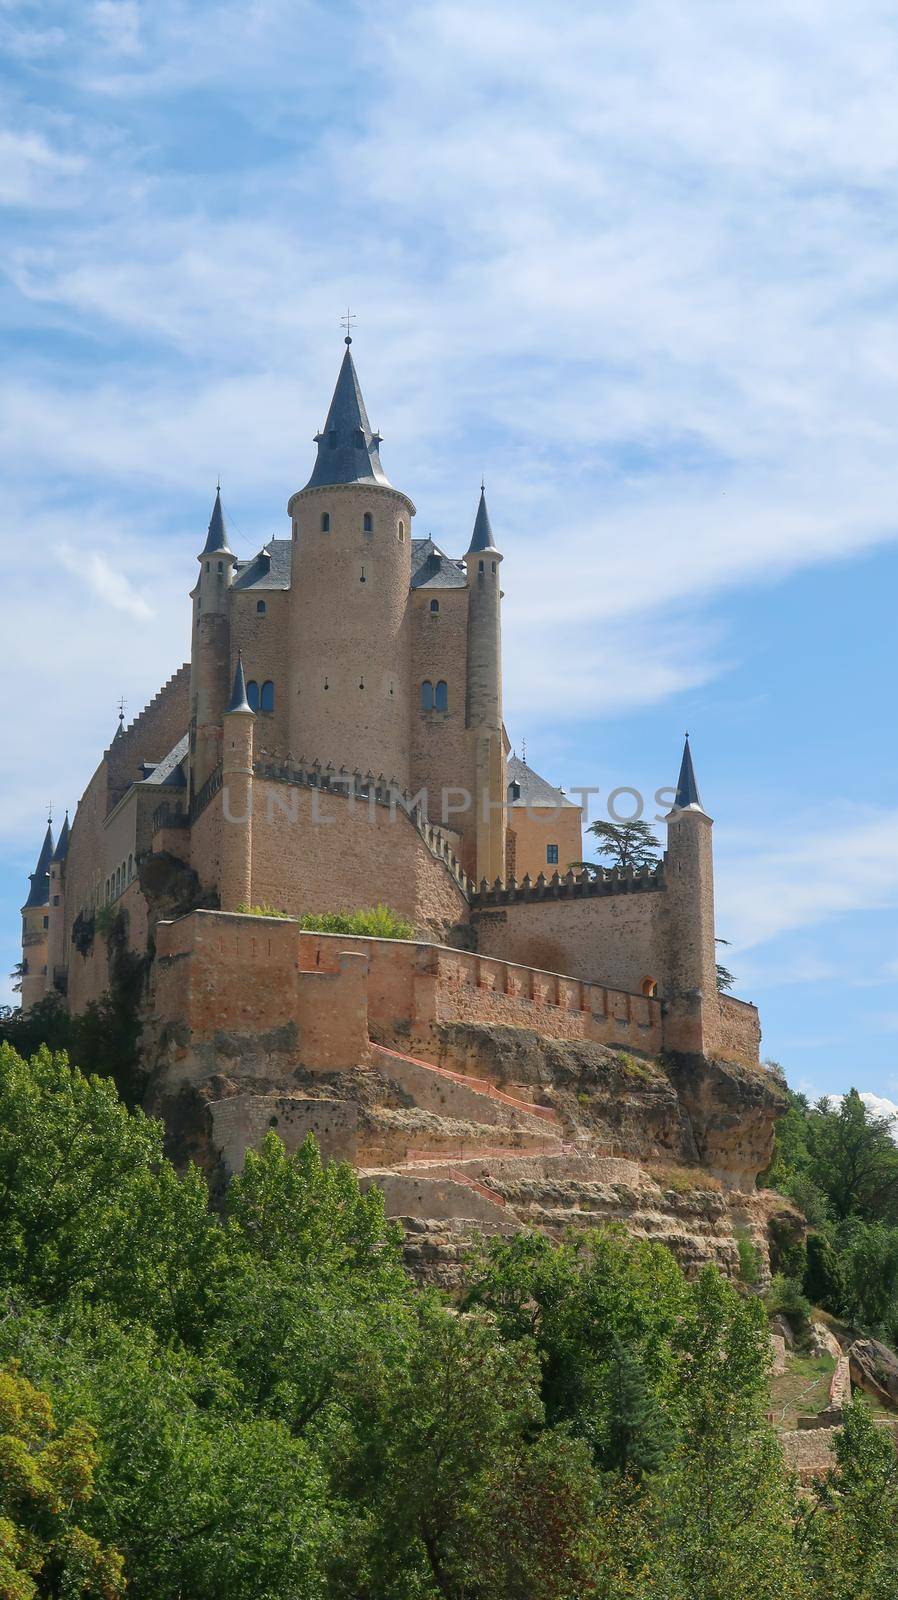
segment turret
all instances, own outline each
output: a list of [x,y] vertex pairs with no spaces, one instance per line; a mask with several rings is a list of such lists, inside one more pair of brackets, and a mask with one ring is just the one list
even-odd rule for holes
[[466,723],[472,745],[476,842],[474,877],[478,885],[485,879],[490,884],[505,876],[505,789],[502,732],[501,608],[500,566],[503,558],[495,543],[482,484],[479,504],[465,561],[468,581],[468,618]]
[[702,807],[687,733],[681,764],[674,805],[667,817],[668,840],[665,865],[668,906],[668,964],[671,1013],[669,1031],[674,1049],[701,1051],[715,1029],[717,998],[713,876],[712,819]]
[[197,559],[200,567],[198,581],[191,594],[193,605],[190,694],[190,767],[191,795],[195,795],[221,761],[222,720],[230,687],[230,651],[228,599],[237,559],[230,549],[218,485],[205,544]]
[[54,847],[51,821],[48,817],[47,829],[34,872],[29,875],[30,891],[22,910],[22,976],[21,999],[22,1009],[27,1010],[46,994],[48,979],[48,940],[49,924],[50,868]]
[[315,437],[318,453],[309,481],[287,503],[292,526],[290,748],[294,756],[352,770],[383,772],[406,788],[410,779],[410,688],[411,664],[409,604],[413,502],[389,483],[379,459],[380,434],[371,428],[347,337],[346,349],[324,428]]
[[52,987],[64,994],[67,988],[67,961],[65,883],[66,864],[69,842],[69,821],[67,812],[49,867],[49,914],[47,969],[47,989]]
[[242,653],[238,660],[232,692],[223,716],[222,785],[222,826],[220,860],[220,904],[223,911],[236,911],[238,907],[252,903],[252,818],[253,802],[254,714],[247,700]]

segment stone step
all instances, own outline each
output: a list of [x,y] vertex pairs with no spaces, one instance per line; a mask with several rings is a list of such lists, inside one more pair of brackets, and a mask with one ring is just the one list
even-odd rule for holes
[[561,1130],[560,1120],[553,1108],[535,1105],[499,1090],[485,1080],[465,1075],[380,1045],[371,1045],[371,1064],[410,1093],[417,1104],[425,1108],[466,1120],[476,1120],[496,1125]]

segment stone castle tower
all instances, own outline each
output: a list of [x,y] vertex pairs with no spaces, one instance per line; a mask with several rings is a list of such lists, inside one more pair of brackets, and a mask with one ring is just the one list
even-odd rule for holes
[[[570,981],[604,988],[604,1029],[638,1046],[646,1026],[672,1050],[697,1054],[712,1048],[757,1058],[757,1013],[716,990],[711,820],[701,804],[687,738],[662,862],[650,870],[582,872],[581,809],[513,753],[503,726],[501,549],[493,531],[483,486],[463,556],[450,556],[430,538],[413,538],[414,502],[386,476],[348,340],[309,478],[288,498],[289,535],[271,539],[248,560],[233,551],[218,487],[193,586],[189,658],[127,729],[122,723],[55,846],[49,825],[23,911],[23,1006],[55,989],[73,1012],[105,993],[110,977],[104,931],[115,921],[118,942],[152,961],[158,923],[200,907],[253,922],[252,907],[269,906],[291,917],[387,904],[414,924],[422,938],[476,954],[476,986],[493,986],[492,961],[517,963],[531,975],[502,980],[527,987],[532,1003],[560,1006]],[[253,960],[273,942],[246,934]],[[260,980],[258,970],[244,999],[251,1010]]]

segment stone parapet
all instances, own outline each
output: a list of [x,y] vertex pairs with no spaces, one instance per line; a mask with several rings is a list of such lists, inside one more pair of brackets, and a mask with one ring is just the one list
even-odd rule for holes
[[519,882],[512,876],[503,881],[497,878],[491,886],[484,879],[471,896],[472,909],[509,905],[519,901],[545,900],[581,900],[612,895],[663,891],[666,887],[663,863],[655,867],[632,869],[599,869],[594,873],[577,873],[572,869],[563,875],[556,872],[547,878],[542,872],[533,880],[528,873]]

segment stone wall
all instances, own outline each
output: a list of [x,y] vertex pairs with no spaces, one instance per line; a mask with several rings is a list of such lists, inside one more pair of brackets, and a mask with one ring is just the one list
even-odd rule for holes
[[[344,794],[257,779],[254,785],[252,832],[252,903],[268,904],[291,915],[330,911],[354,911],[382,902],[423,928],[445,933],[467,918],[468,907],[464,894],[442,862],[432,854],[409,818],[399,807],[392,815],[387,808],[351,800]],[[211,804],[221,807],[221,795]]]
[[707,1031],[706,1048],[709,1054],[717,1054],[727,1060],[755,1063],[759,1060],[761,1035],[759,1013],[754,1005],[727,995],[719,995],[716,1010],[710,1018]]
[[[583,860],[582,814],[580,806],[546,807],[518,803],[508,806],[507,821],[509,831],[513,837],[514,873],[519,883],[526,873],[534,879],[541,873],[550,876],[557,869],[563,874],[574,864]],[[554,865],[548,861],[547,848],[551,843],[557,846],[557,861]]]
[[[411,615],[412,684],[411,707],[412,793],[427,789],[427,813],[432,822],[443,827],[443,789],[447,791],[447,805],[454,807],[463,804],[460,794],[451,791],[464,790],[473,799],[475,778],[471,745],[465,723],[468,600],[467,589],[430,590],[425,588],[413,591],[410,597]],[[472,811],[451,811],[444,822],[461,834],[461,858],[467,872],[473,873],[476,820]],[[422,681],[447,682],[448,711],[423,711],[419,700]],[[430,609],[432,599],[438,602],[439,611],[433,614]]]
[[275,1131],[289,1153],[294,1153],[310,1132],[315,1136],[324,1158],[355,1161],[358,1150],[359,1109],[352,1101],[289,1095],[264,1095],[247,1093],[234,1095],[211,1103],[209,1109],[212,1125],[211,1137],[213,1145],[220,1155],[227,1173],[240,1172],[247,1149],[258,1149],[269,1131]]
[[661,994],[667,966],[666,941],[666,890],[655,888],[574,899],[546,898],[518,899],[506,905],[486,906],[473,912],[478,951],[488,955],[590,981],[600,981],[625,991],[640,993],[647,977],[657,981]]
[[[289,748],[289,712],[291,679],[289,653],[289,591],[232,588],[229,595],[231,656],[228,683],[234,683],[238,651],[242,650],[246,681],[256,681],[260,690],[266,679],[274,684],[274,712],[257,712],[254,730],[256,753],[286,754]],[[261,614],[256,610],[260,601],[265,603],[265,612]]]

